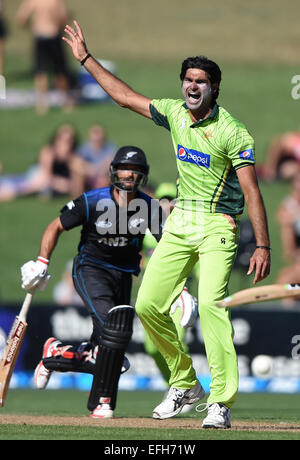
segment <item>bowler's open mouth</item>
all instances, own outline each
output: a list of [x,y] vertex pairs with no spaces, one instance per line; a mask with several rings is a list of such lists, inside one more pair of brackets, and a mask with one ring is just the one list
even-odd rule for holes
[[200,99],[201,95],[199,94],[188,93],[188,97],[191,102],[194,101],[196,102],[197,101]]

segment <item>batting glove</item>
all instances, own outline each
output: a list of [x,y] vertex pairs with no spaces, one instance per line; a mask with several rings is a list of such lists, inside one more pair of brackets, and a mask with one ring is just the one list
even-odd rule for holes
[[30,261],[24,264],[21,268],[22,284],[22,288],[27,290],[31,290],[33,288],[37,288],[42,291],[45,289],[50,279],[51,275],[48,274],[48,268],[49,260],[39,256],[36,262]]
[[170,312],[172,314],[177,310],[175,309],[180,308],[182,313],[181,317],[180,322],[181,327],[186,328],[193,327],[198,317],[198,302],[196,298],[189,293],[187,288],[185,287],[180,295],[176,301],[172,304]]

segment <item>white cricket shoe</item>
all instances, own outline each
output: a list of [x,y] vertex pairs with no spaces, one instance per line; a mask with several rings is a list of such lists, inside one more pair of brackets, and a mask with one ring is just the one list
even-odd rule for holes
[[230,415],[230,409],[222,404],[217,403],[213,403],[208,406],[208,413],[207,417],[203,420],[202,427],[205,428],[220,428],[224,429],[231,428]]
[[191,405],[199,401],[205,396],[205,392],[203,388],[199,382],[196,386],[191,389],[179,389],[171,387],[166,397],[153,411],[153,418],[160,419],[164,419],[172,417],[180,413],[185,405]]
[[45,389],[48,383],[52,373],[52,371],[48,370],[43,364],[43,359],[53,356],[58,349],[62,345],[60,341],[53,337],[50,337],[45,343],[43,349],[42,359],[39,363],[35,370],[34,375],[34,383],[36,388],[41,389]]
[[101,403],[91,412],[90,417],[90,418],[97,419],[109,418],[113,418],[113,411],[110,405],[110,398],[101,397],[99,402]]

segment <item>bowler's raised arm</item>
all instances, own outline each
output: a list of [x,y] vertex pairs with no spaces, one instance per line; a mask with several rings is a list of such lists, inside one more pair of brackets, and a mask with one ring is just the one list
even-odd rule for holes
[[75,29],[69,25],[66,25],[64,31],[68,37],[61,37],[71,48],[74,56],[86,69],[90,73],[109,96],[119,105],[136,112],[150,119],[151,117],[149,105],[152,100],[136,92],[125,83],[106,70],[97,60],[92,57],[88,50],[82,29],[76,21],[74,21]]

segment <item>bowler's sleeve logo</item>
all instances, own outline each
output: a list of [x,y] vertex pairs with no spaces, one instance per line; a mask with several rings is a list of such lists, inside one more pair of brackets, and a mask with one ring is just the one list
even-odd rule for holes
[[239,157],[243,160],[249,161],[253,161],[254,163],[254,156],[253,149],[246,149],[248,150],[244,150],[240,152],[239,153]]

